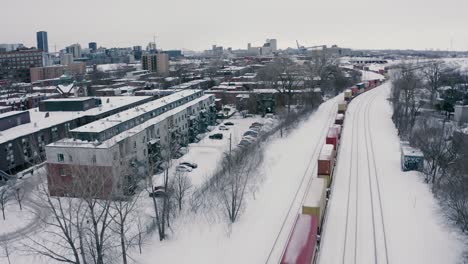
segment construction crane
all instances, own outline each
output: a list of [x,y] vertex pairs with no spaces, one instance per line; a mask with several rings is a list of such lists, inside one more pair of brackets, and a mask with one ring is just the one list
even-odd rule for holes
[[309,50],[317,48],[322,48],[323,50],[326,49],[326,45],[319,45],[308,47],[302,46],[298,44],[300,43],[296,40],[297,47],[300,53],[304,54],[305,53]]

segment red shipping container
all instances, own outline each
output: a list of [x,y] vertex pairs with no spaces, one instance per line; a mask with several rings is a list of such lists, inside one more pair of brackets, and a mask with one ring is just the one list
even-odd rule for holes
[[359,89],[357,88],[359,87],[353,86],[352,89],[352,94],[355,95],[357,94]]
[[299,214],[297,218],[291,235],[288,241],[288,243],[282,257],[281,264],[308,264],[312,263],[315,255],[315,251],[317,239],[318,221],[316,216],[310,215]]
[[318,161],[318,175],[331,175],[333,171],[335,153],[334,148],[334,146],[330,144],[325,144],[322,148]]
[[339,137],[338,132],[334,127],[331,127],[328,131],[328,133],[326,139],[326,144],[332,144],[334,146],[334,150],[336,150],[338,146],[338,141]]

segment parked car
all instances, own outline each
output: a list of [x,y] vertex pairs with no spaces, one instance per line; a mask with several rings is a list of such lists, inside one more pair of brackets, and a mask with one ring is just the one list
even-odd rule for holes
[[220,127],[219,125],[219,130],[229,130],[229,128],[223,125],[221,125]]
[[251,136],[256,138],[258,135],[258,131],[253,130],[249,130],[247,131],[242,135],[245,136]]
[[253,143],[252,142],[252,141],[246,139],[242,139],[238,145],[241,147],[245,147]]
[[270,113],[269,113],[265,115],[265,118],[275,118],[274,114]]
[[228,121],[230,122],[225,122],[224,125],[229,126],[233,126],[234,124],[235,123]]
[[192,170],[192,168],[188,166],[182,165],[177,165],[176,167],[176,171],[181,172],[191,172]]
[[255,123],[252,123],[250,127],[262,127],[263,125],[264,124],[257,122],[253,122]]
[[255,142],[256,140],[256,138],[248,135],[246,136],[245,136],[241,139],[243,140],[247,140],[251,142]]
[[223,139],[223,134],[219,133],[215,133],[217,134],[213,134],[208,137],[211,139]]
[[178,165],[182,165],[190,167],[193,169],[197,168],[199,166],[195,163],[191,162],[188,162],[184,161],[186,162],[182,162]]

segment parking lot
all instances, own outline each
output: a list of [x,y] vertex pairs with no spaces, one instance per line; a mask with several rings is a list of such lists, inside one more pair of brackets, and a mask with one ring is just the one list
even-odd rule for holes
[[[239,115],[235,115],[232,117],[225,120],[211,131],[205,134],[203,138],[199,142],[190,144],[187,148],[188,153],[178,159],[173,160],[169,173],[173,174],[176,170],[176,166],[182,162],[187,162],[196,163],[198,166],[190,172],[187,172],[191,179],[193,185],[198,186],[213,173],[223,154],[229,151],[230,144],[233,150],[238,147],[238,145],[241,141],[244,133],[249,130],[249,127],[255,122],[263,123],[265,119],[258,116],[244,118]],[[215,139],[209,138],[209,135],[213,135],[215,134],[221,134],[223,135],[222,139]],[[156,175],[158,183],[162,183],[163,173]],[[233,125],[224,125],[224,124],[232,121]],[[223,130],[225,126],[228,130]]]

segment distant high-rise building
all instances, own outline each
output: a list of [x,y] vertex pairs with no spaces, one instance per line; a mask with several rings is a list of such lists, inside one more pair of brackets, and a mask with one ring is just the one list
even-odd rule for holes
[[88,44],[88,48],[92,51],[96,51],[97,49],[97,43],[95,42],[91,42]]
[[68,65],[72,63],[73,63],[73,55],[69,53],[60,53],[60,64],[63,65]]
[[149,54],[143,55],[141,60],[142,64],[143,70],[147,70],[153,72],[155,72],[162,75],[168,75],[169,73],[169,54],[159,53],[157,54]]
[[142,46],[134,46],[133,49],[133,54],[136,60],[141,60],[142,54]]
[[158,52],[157,51],[157,47],[155,42],[151,42],[149,43],[148,43],[147,47],[147,51],[154,53]]
[[37,48],[45,52],[48,52],[48,41],[47,32],[43,31],[39,31],[38,33],[37,31]]
[[72,54],[74,58],[81,58],[81,45],[79,44],[73,44],[73,45],[66,47],[66,53],[68,53]]
[[268,39],[267,42],[270,43],[271,50],[274,52],[277,51],[277,40],[275,39]]

